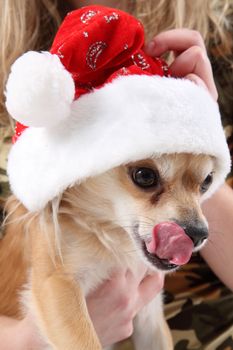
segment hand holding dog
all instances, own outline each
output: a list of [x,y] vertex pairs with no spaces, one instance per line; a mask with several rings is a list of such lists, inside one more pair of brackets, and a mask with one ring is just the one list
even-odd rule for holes
[[[158,292],[163,288],[164,276],[159,272],[152,275],[146,275],[147,271],[146,266],[142,265],[138,267],[137,275],[133,275],[132,271],[119,270],[115,271],[110,279],[102,284],[100,287],[87,297],[87,304],[90,315],[103,348],[128,337],[132,334],[133,328],[133,319],[137,312],[153,299]],[[5,317],[0,318],[1,333],[0,338],[5,350],[30,350],[35,349],[40,350],[44,350],[44,345],[37,336],[35,328],[30,316],[26,316],[22,321],[19,321]]]
[[100,286],[97,290],[87,297],[87,304],[89,312],[97,333],[104,348],[105,347],[131,336],[133,331],[133,319],[137,313],[159,293],[163,287],[164,279],[164,275],[160,272],[155,273],[152,275],[147,275],[147,268],[143,265],[138,267],[137,275],[133,275],[132,271],[126,270],[121,270],[115,271],[110,280],[107,281]]

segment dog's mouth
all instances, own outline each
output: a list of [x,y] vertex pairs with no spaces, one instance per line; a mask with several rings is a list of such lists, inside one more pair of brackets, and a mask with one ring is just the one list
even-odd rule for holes
[[186,264],[190,260],[194,247],[193,241],[187,235],[181,226],[173,222],[164,222],[159,224],[154,227],[152,237],[147,241],[142,241],[142,248],[145,255],[147,259],[152,265],[161,270],[169,271],[177,269],[180,266]]
[[179,266],[175,264],[168,262],[170,261],[166,259],[162,259],[158,257],[154,254],[149,253],[146,246],[145,242],[142,242],[143,250],[144,253],[149,262],[154,266],[160,270],[167,271],[171,271],[177,269]]

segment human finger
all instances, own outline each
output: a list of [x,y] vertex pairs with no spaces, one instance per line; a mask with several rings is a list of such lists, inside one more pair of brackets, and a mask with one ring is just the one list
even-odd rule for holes
[[145,264],[140,263],[142,264],[138,264],[137,269],[133,271],[129,270],[126,271],[126,276],[125,274],[126,281],[125,281],[127,285],[129,285],[133,286],[133,288],[138,286],[141,282],[145,276],[147,272],[148,269],[145,265]]
[[193,46],[178,56],[170,66],[170,70],[173,76],[180,77],[184,77],[189,74],[193,74],[200,78],[204,82],[208,89],[214,100],[217,100],[218,96],[217,90],[215,84],[213,76],[212,68],[209,60],[207,56],[199,46]]
[[151,275],[147,275],[141,283],[138,289],[138,303],[137,307],[138,311],[144,306],[154,299],[159,292],[163,289],[164,283],[164,274],[161,272],[156,272]]
[[146,52],[151,56],[160,56],[169,51],[182,52],[193,46],[198,46],[206,52],[205,44],[201,35],[198,31],[191,30],[183,28],[181,29],[175,29],[166,31],[159,34],[154,37],[145,47]]
[[207,90],[208,90],[207,86],[206,85],[202,79],[196,75],[192,73],[191,73],[187,75],[186,74],[185,79],[187,79],[195,83],[196,85],[201,86]]

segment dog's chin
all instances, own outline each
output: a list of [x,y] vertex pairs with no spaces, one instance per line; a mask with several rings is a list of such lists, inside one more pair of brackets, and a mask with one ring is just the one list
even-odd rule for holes
[[146,246],[145,242],[142,242],[142,247],[143,253],[148,263],[149,261],[150,267],[152,264],[152,267],[162,271],[168,271],[166,272],[178,270],[177,269],[180,267],[178,265],[171,263],[167,260],[166,259],[162,259],[158,257],[154,254],[149,253]]

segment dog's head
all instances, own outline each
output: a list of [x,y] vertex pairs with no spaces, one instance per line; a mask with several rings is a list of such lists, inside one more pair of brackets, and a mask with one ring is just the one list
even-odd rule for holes
[[188,261],[193,251],[200,249],[206,241],[208,234],[208,226],[200,207],[203,195],[208,189],[211,184],[214,174],[214,159],[208,156],[185,154],[173,154],[131,163],[117,167],[99,176],[89,179],[81,185],[76,187],[76,195],[81,206],[85,206],[99,221],[110,221],[127,232],[136,249],[150,267],[154,267],[164,270],[172,270]]

